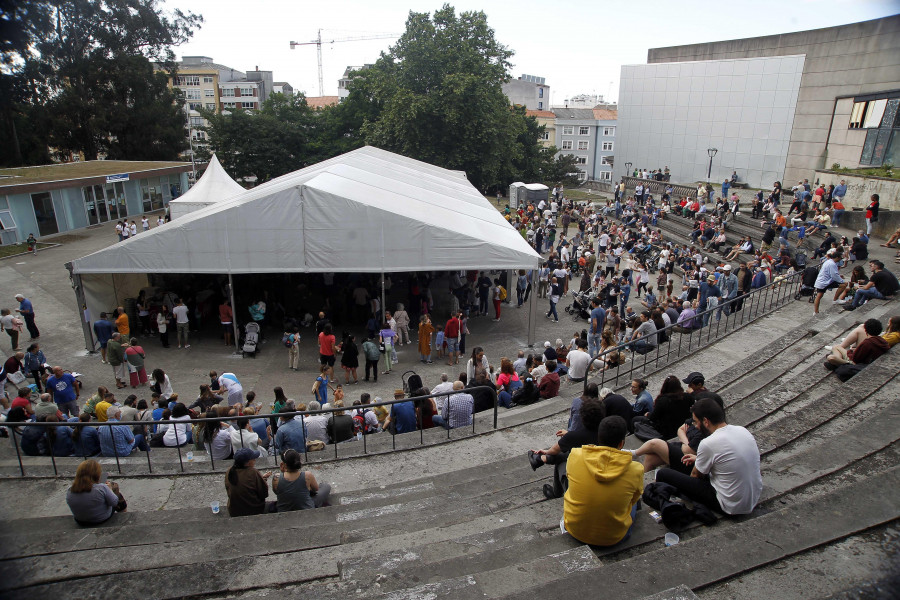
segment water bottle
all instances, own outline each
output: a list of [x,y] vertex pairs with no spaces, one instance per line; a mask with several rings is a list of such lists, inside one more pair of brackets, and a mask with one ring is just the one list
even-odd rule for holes
[[192,462],[193,462],[194,458],[193,453],[192,451],[188,451],[186,455],[187,459],[187,461]]
[[358,431],[356,435],[356,437],[357,441],[361,441],[362,439],[363,434],[362,431]]

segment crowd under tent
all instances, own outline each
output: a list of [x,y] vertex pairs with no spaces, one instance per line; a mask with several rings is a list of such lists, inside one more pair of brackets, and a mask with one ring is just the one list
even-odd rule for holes
[[[211,275],[232,277],[264,274],[329,273],[365,273],[374,274],[466,270],[510,270],[538,268],[540,256],[468,180],[464,173],[441,168],[372,147],[365,147],[277,178],[174,219],[169,223],[68,263],[84,321],[86,345],[92,350],[91,323],[106,311],[150,285],[150,275]],[[532,345],[536,306],[532,303],[528,339]],[[234,297],[234,285],[228,285],[229,293]]]
[[170,215],[173,220],[200,209],[245,192],[244,188],[232,179],[223,168],[214,153],[203,174],[194,186],[183,195],[169,202]]

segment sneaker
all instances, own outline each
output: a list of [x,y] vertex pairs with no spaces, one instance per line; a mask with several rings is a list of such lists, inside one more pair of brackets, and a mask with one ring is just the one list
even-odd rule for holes
[[540,455],[535,454],[535,451],[529,450],[527,454],[530,464],[533,470],[535,470],[540,467],[545,463],[541,460]]
[[554,491],[552,484],[544,484],[542,490],[544,495],[546,499],[550,500],[558,498]]
[[826,345],[825,347],[824,345],[824,350],[828,352],[831,352],[833,348],[831,345]]
[[185,345],[184,348],[187,349],[191,347],[189,344],[187,345]]
[[834,300],[833,303],[837,305],[843,305],[847,303],[847,300],[845,299],[837,299],[839,300]]

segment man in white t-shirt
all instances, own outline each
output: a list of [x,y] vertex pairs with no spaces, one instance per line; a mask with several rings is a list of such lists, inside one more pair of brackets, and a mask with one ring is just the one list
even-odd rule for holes
[[580,337],[575,340],[576,348],[568,353],[566,357],[566,365],[568,369],[568,378],[569,382],[580,382],[585,380],[592,361],[590,354],[586,352],[587,342]]
[[691,409],[694,426],[706,437],[699,444],[696,456],[686,455],[681,459],[684,465],[694,465],[690,476],[670,468],[660,469],[655,480],[675,486],[681,495],[729,515],[739,515],[751,513],[759,500],[763,486],[760,469],[760,454],[754,436],[743,427],[726,424],[723,405],[712,394],[708,394],[696,401]]
[[189,314],[188,308],[184,303],[182,299],[178,298],[175,307],[171,310],[176,319],[178,348],[182,348],[182,343],[184,348],[191,348],[188,342],[189,320],[188,314]]
[[449,393],[453,393],[453,381],[450,381],[447,373],[443,373],[441,376],[441,382],[431,390],[431,394],[435,395],[434,399],[438,413],[440,415],[449,396],[445,395],[440,397],[438,394]]

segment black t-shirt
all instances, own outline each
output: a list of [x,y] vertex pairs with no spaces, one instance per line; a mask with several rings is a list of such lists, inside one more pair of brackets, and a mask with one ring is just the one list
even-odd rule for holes
[[630,431],[631,428],[631,421],[634,415],[633,406],[626,398],[618,394],[610,394],[604,398],[603,403],[606,409],[606,416],[620,416],[625,420]]
[[649,417],[654,426],[662,435],[664,439],[670,439],[676,436],[678,428],[687,421],[691,419],[691,414],[690,410],[694,400],[692,396],[682,393],[662,394],[655,399],[653,409]]
[[597,430],[592,431],[582,428],[576,430],[568,432],[559,439],[557,443],[563,453],[568,453],[574,448],[578,448],[584,445],[598,445]]
[[763,242],[768,243],[766,244],[771,244],[774,240],[776,233],[775,228],[769,227],[764,233],[762,238]]
[[886,270],[882,270],[872,275],[869,282],[873,282],[876,289],[884,296],[890,296],[896,294],[900,289],[900,284],[894,274]]

